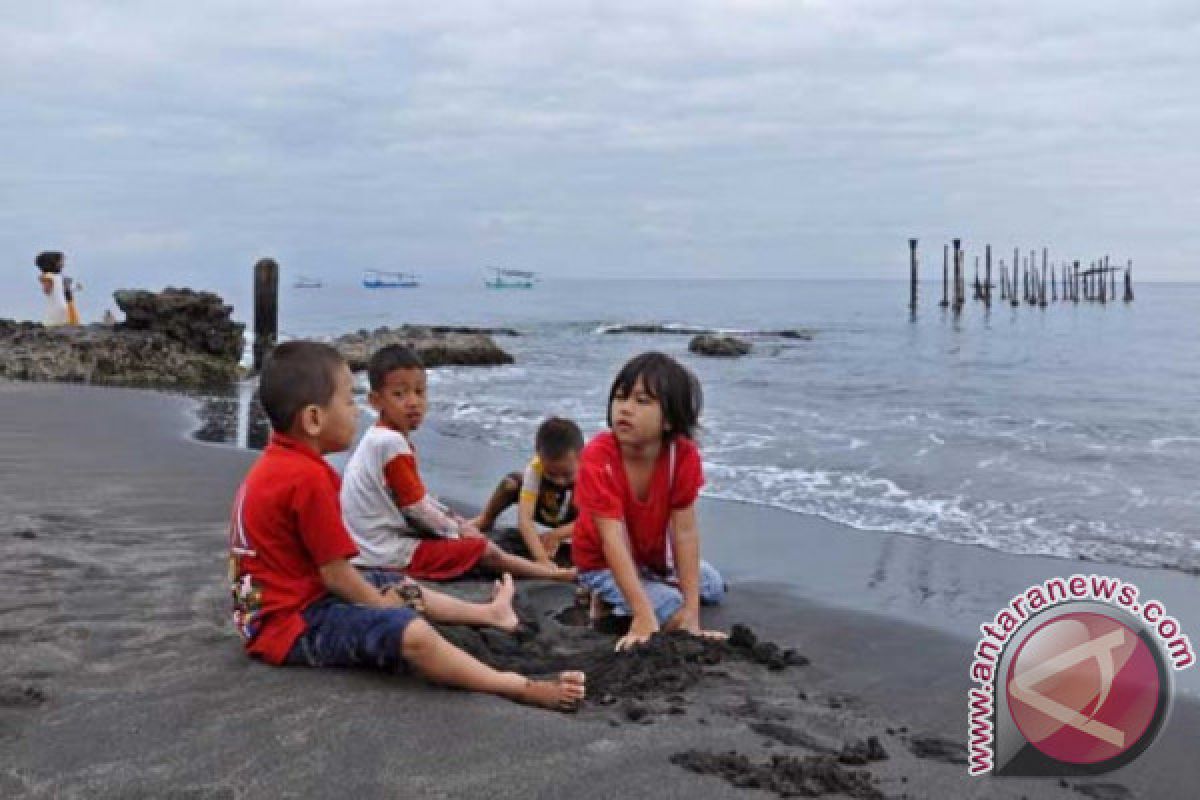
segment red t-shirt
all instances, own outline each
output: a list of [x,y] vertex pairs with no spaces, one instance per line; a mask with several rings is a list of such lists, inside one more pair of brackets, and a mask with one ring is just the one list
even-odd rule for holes
[[[576,482],[576,502],[579,512],[572,538],[572,556],[577,569],[584,571],[608,568],[595,518],[622,519],[628,532],[634,563],[661,573],[667,570],[667,532],[672,512],[692,506],[705,482],[699,450],[690,439],[679,435],[664,443],[655,465],[644,503],[634,496],[627,478],[618,442],[612,432],[606,431],[593,438],[582,450]],[[674,477],[669,476],[673,442],[674,450]]]
[[317,453],[298,440],[274,433],[262,456],[249,471],[235,499],[230,534],[230,573],[234,598],[234,624],[245,640],[247,651],[273,664],[282,664],[295,641],[307,628],[300,612],[327,592],[317,567],[336,560],[353,558],[359,552],[343,524],[339,501],[340,479],[331,466]]

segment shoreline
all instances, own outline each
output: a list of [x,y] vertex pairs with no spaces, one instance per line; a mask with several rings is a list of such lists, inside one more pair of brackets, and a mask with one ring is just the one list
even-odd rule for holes
[[[187,789],[199,797],[236,797],[264,790],[314,794],[353,791],[362,796],[490,794],[534,797],[565,792],[584,798],[638,793],[655,784],[663,797],[763,797],[672,765],[667,757],[689,749],[744,752],[756,759],[805,750],[783,741],[763,708],[793,715],[785,727],[833,736],[879,735],[892,758],[870,768],[888,796],[1080,797],[1051,780],[970,780],[962,767],[909,755],[898,725],[964,743],[969,645],[961,637],[918,623],[935,599],[969,618],[980,599],[947,581],[952,567],[970,568],[971,560],[937,547],[878,546],[784,511],[775,520],[726,501],[705,502],[701,513],[707,556],[723,566],[735,585],[729,603],[710,615],[713,625],[743,623],[812,659],[811,666],[777,675],[739,664],[691,691],[683,716],[648,715],[646,724],[598,709],[564,718],[487,698],[393,683],[365,672],[272,669],[246,659],[226,623],[223,559],[228,501],[256,453],[226,446],[196,447],[194,402],[178,395],[95,387],[0,383],[3,519],[11,534],[0,539],[4,576],[0,677],[8,700],[0,708],[0,792],[6,796],[153,796]],[[1177,701],[1167,729],[1152,749],[1134,764],[1097,781],[1124,784],[1138,797],[1184,795],[1194,783],[1200,715],[1194,702]],[[426,431],[418,441],[431,484],[447,497],[473,499],[513,465],[511,455]],[[768,543],[785,536],[817,547],[803,565],[773,563],[783,584],[761,569],[732,531],[750,527]],[[862,602],[893,613],[822,602],[822,585],[839,582]],[[534,606],[554,592],[526,584]],[[444,753],[455,753],[454,770],[446,774]],[[880,564],[888,568],[872,588],[869,582]]]

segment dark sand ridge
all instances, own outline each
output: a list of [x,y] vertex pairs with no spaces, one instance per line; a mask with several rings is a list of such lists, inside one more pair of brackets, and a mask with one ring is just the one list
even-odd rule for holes
[[[194,423],[186,401],[156,394],[74,387],[1,384],[0,389],[0,544],[3,568],[0,614],[0,796],[238,796],[250,794],[320,796],[628,796],[763,797],[669,763],[677,753],[737,751],[758,764],[775,754],[792,758],[770,774],[829,775],[831,759],[806,765],[797,759],[865,747],[874,735],[891,758],[841,770],[865,770],[884,794],[942,797],[1080,796],[1045,781],[974,781],[958,766],[912,756],[912,736],[927,733],[962,741],[967,654],[959,640],[899,621],[817,605],[770,586],[739,583],[729,604],[709,618],[716,626],[741,621],[812,658],[812,665],[775,671],[733,654],[703,669],[697,683],[668,694],[648,693],[564,716],[364,672],[272,669],[246,660],[228,626],[223,578],[224,524],[230,496],[254,454],[190,443],[181,432]],[[1180,706],[1160,743],[1133,766],[1113,777],[1143,797],[1184,796],[1194,786],[1197,715]],[[553,620],[569,593],[559,586],[529,585],[521,601],[548,647],[591,652],[596,636]],[[701,767],[730,767],[705,756],[676,758]],[[807,578],[805,564],[795,565],[795,580]],[[733,765],[735,778],[754,771]]]

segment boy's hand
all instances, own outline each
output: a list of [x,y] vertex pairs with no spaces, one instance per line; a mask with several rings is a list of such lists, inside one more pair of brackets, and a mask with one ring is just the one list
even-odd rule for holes
[[635,615],[628,633],[619,639],[616,645],[616,651],[622,651],[646,642],[652,635],[660,630],[659,625],[653,615],[642,617]]
[[556,535],[556,531],[550,531],[541,535],[541,540],[546,556],[545,563],[551,563],[558,550],[562,543],[562,539]]

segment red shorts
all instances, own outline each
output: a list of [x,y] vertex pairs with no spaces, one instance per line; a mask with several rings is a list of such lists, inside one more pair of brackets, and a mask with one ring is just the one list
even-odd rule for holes
[[478,537],[457,539],[423,539],[414,552],[410,563],[402,572],[413,578],[439,581],[452,579],[460,576],[475,567],[483,556],[489,543],[488,538]]

